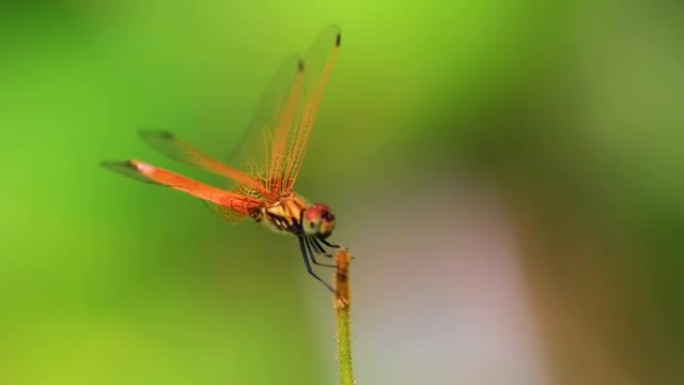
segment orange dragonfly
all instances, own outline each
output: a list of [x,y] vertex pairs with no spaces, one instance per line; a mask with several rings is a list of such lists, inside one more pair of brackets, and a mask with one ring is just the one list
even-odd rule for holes
[[232,187],[223,189],[204,184],[181,175],[137,160],[121,162],[103,162],[105,167],[143,182],[169,187],[200,199],[208,203],[217,214],[234,223],[249,217],[278,231],[296,235],[308,273],[334,292],[331,286],[318,276],[312,268],[311,263],[324,266],[334,266],[319,262],[315,256],[331,256],[326,250],[340,247],[327,241],[335,225],[335,218],[328,206],[320,203],[310,204],[292,190],[301,168],[320,102],[337,58],[341,42],[341,34],[337,26],[329,26],[318,37],[304,58],[294,58],[286,62],[276,74],[270,85],[246,135],[258,142],[253,154],[238,154],[245,162],[249,172],[244,172],[220,162],[167,131],[144,131],[140,133],[146,142],[159,151],[174,160],[198,167],[227,179]]

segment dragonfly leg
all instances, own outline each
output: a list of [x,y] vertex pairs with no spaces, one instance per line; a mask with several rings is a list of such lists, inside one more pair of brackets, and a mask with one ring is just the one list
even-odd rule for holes
[[322,238],[317,238],[316,240],[320,241],[326,245],[327,246],[333,248],[340,248],[340,246],[335,244],[330,243],[324,239]]
[[313,270],[311,264],[309,260],[309,256],[304,241],[303,237],[298,237],[300,249],[302,254],[307,271],[309,274],[323,284],[328,290],[337,295],[336,290],[316,274]]
[[319,239],[315,238],[311,238],[311,242],[314,247],[315,247],[319,254],[321,254],[327,257],[328,258],[333,258],[334,256],[333,254],[329,253],[326,252],[319,242]]
[[[305,240],[307,249],[309,253],[314,264],[321,266],[333,268],[338,267],[334,264],[329,264],[318,262],[316,258],[316,252],[324,255],[327,257],[332,257],[329,255],[324,253],[324,252],[320,246],[316,244],[312,238],[306,238]],[[314,245],[313,247],[317,251],[312,250],[312,245]]]

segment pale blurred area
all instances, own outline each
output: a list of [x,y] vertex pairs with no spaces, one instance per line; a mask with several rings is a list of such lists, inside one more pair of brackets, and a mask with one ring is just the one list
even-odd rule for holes
[[98,167],[100,160],[136,158],[212,182],[211,177],[168,160],[145,146],[136,133],[141,128],[166,128],[216,156],[226,157],[243,133],[268,78],[289,53],[304,52],[319,31],[331,21],[342,26],[342,50],[321,107],[297,189],[305,198],[330,204],[339,222],[332,239],[352,251],[353,347],[358,384],[497,385],[684,384],[684,262],[684,131],[684,7],[677,1],[535,2],[531,1],[441,2],[354,1],[326,5],[311,1],[219,2],[66,1],[0,4],[0,165],[2,172],[0,234],[0,384],[336,384],[332,299],[321,285],[306,275],[294,238],[270,233],[252,222],[234,226],[221,222],[200,202],[175,192],[131,182]]
[[[368,211],[375,209],[394,214],[375,218],[369,222],[370,227],[386,229],[374,239],[363,238],[363,233],[352,234],[351,239],[360,239],[355,249],[359,256],[356,269],[384,272],[379,276],[366,275],[360,272],[355,280],[355,290],[360,296],[355,300],[358,349],[378,359],[358,362],[359,374],[370,383],[412,384],[418,383],[483,384],[549,384],[551,379],[526,283],[512,221],[496,194],[473,180],[459,178],[460,186],[446,186],[436,191],[432,186],[441,184],[439,180],[425,181],[424,187],[406,192],[415,199],[409,201],[397,195],[376,203],[377,207],[360,207]],[[363,258],[367,255],[381,258]]]

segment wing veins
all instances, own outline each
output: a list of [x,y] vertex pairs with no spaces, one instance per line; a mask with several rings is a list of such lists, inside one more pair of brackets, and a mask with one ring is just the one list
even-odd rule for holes
[[168,131],[141,131],[141,136],[149,145],[168,157],[179,162],[198,167],[215,174],[229,179],[252,188],[261,194],[270,197],[270,195],[261,182],[238,170],[224,164],[207,155],[200,150],[189,143],[180,139]]

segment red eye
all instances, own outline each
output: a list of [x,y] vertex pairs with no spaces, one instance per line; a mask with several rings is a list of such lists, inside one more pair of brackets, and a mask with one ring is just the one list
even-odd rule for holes
[[332,221],[334,220],[334,216],[330,211],[326,210],[321,215],[321,219],[324,221],[328,221],[326,222]]
[[329,221],[332,219],[332,215],[329,209],[326,205],[320,204],[314,204],[305,211],[305,219],[312,222],[317,223],[324,221]]

